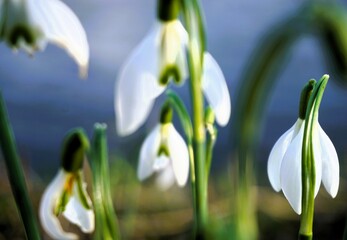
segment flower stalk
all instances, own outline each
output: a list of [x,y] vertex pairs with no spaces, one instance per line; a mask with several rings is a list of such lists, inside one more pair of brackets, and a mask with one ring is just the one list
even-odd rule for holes
[[206,229],[208,218],[207,184],[206,169],[205,171],[206,161],[206,140],[204,116],[204,107],[203,94],[201,88],[201,83],[203,60],[204,45],[202,45],[204,36],[200,31],[205,28],[202,26],[202,21],[199,21],[201,14],[198,2],[195,1],[183,0],[184,17],[189,37],[188,42],[188,62],[190,77],[190,88],[192,105],[193,131],[193,142],[194,162],[196,182],[196,196],[195,203],[196,211],[197,237],[202,237]]
[[35,240],[40,239],[40,235],[38,226],[37,221],[36,214],[34,213],[32,203],[29,196],[26,184],[24,172],[22,167],[20,161],[17,151],[14,134],[10,123],[6,107],[1,92],[0,93],[0,143],[2,150],[5,162],[7,173],[11,186],[12,192],[16,202],[17,208],[20,214],[25,230],[27,238]]
[[306,119],[305,127],[302,150],[302,208],[303,212],[302,212],[300,228],[299,233],[299,239],[312,239],[312,231],[314,211],[314,203],[316,178],[315,159],[313,148],[313,143],[314,134],[319,134],[313,130],[317,128],[316,124],[318,124],[318,113],[320,105],[326,85],[330,76],[324,75],[317,84],[315,84],[313,91],[309,99],[306,112],[305,121]]
[[[166,93],[167,98],[166,100],[166,104],[170,104],[170,106],[174,109],[178,116],[184,131],[186,138],[189,156],[190,166],[190,181],[192,194],[193,208],[193,213],[194,219],[196,219],[197,213],[196,204],[194,204],[196,200],[196,191],[195,168],[194,158],[193,143],[193,129],[191,120],[188,112],[183,102],[175,92],[171,90],[167,90]],[[196,223],[194,223],[193,228],[193,236],[196,232]]]
[[217,129],[214,124],[215,120],[214,112],[213,111],[211,107],[208,107],[205,112],[205,122],[207,134],[206,153],[206,173],[207,183],[209,177],[212,160],[214,146],[216,141],[218,132]]
[[[212,157],[212,150],[214,143],[214,139],[210,142],[208,150],[206,144],[206,124],[204,116],[204,96],[214,112],[218,124],[225,127],[229,121],[231,105],[228,87],[221,69],[210,53],[206,52],[206,43],[202,12],[199,1],[195,0],[158,0],[157,20],[153,29],[132,53],[121,70],[115,88],[115,106],[117,121],[117,130],[119,134],[125,136],[133,133],[144,123],[150,112],[157,97],[163,93],[170,84],[181,85],[189,78],[192,113],[188,114],[184,105],[176,95],[169,91],[167,101],[163,104],[168,104],[177,112],[186,135],[190,166],[191,184],[193,193],[194,225],[193,235],[198,238],[203,236],[206,229],[208,212],[207,203],[207,177],[211,162],[206,162],[206,154]],[[172,157],[161,148],[158,154],[153,152],[159,139],[164,146],[165,138],[170,139],[176,136],[172,127],[162,123],[154,129],[145,141],[141,150],[138,175],[140,180],[150,176],[154,172],[162,171],[163,163],[169,163],[165,157]],[[172,134],[159,133],[160,128],[171,129]],[[182,10],[185,26],[184,28],[178,17]],[[162,161],[158,161],[157,157],[162,157]],[[153,161],[158,163],[159,165],[152,165]]]
[[97,123],[94,127],[94,135],[92,145],[90,161],[93,173],[93,192],[95,209],[96,221],[96,229],[94,239],[120,239],[120,235],[119,230],[118,223],[112,201],[109,172],[106,132],[107,127],[106,124],[101,124]]

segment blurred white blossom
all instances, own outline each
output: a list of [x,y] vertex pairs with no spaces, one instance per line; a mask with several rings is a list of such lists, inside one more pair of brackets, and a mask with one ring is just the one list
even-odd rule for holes
[[41,223],[46,233],[54,239],[78,239],[77,235],[73,233],[68,233],[63,230],[60,224],[58,217],[61,214],[69,221],[79,226],[82,231],[86,233],[90,233],[94,231],[95,223],[94,214],[91,201],[86,191],[86,183],[83,182],[81,170],[75,173],[71,173],[61,169],[45,191],[41,200],[39,214]]
[[85,77],[87,73],[89,58],[89,47],[85,31],[79,20],[69,7],[59,0],[4,0],[0,2],[0,38],[8,44],[12,49],[24,49],[27,53],[31,55],[38,50],[43,50],[48,42],[53,43],[65,49],[70,56],[76,61],[79,66],[81,76]]
[[171,123],[164,123],[162,124],[158,124],[147,137],[141,147],[138,171],[138,177],[141,181],[156,173],[157,175],[156,182],[159,188],[164,190],[172,186],[175,182],[180,186],[184,186],[187,182],[189,171],[189,157],[187,145]]
[[[139,45],[133,51],[121,69],[115,87],[115,106],[117,130],[120,135],[128,135],[136,131],[146,120],[153,106],[155,99],[164,91],[171,80],[178,84],[183,84],[188,75],[186,55],[188,35],[179,20],[175,19],[167,22],[158,21],[149,33]],[[202,81],[202,89],[209,103],[215,112],[217,122],[224,127],[229,121],[231,108],[229,92],[224,76],[218,64],[209,53],[205,52],[204,59]]]

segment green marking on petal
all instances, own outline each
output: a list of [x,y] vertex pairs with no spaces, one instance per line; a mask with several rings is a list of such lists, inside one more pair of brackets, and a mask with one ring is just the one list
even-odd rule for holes
[[158,151],[157,156],[159,156],[163,155],[169,157],[169,150],[167,146],[163,144],[161,144]]
[[173,65],[168,65],[164,67],[159,76],[159,84],[163,85],[167,85],[171,79],[171,77],[176,84],[180,84],[182,81],[182,75],[177,65],[171,64]]
[[80,172],[76,174],[76,179],[78,194],[78,198],[80,201],[80,202],[84,208],[89,210],[90,209],[92,208],[91,202],[90,202],[88,194],[84,186],[82,177],[82,173]]
[[36,32],[31,30],[30,27],[24,24],[20,24],[15,26],[14,26],[12,30],[10,32],[8,38],[9,43],[13,46],[17,46],[20,40],[24,39],[25,42],[30,45],[34,44],[37,37],[37,36]]

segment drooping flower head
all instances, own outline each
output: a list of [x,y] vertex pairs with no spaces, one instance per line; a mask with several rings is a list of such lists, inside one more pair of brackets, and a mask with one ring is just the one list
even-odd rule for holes
[[6,42],[12,49],[23,49],[31,55],[38,50],[43,50],[48,42],[53,43],[65,49],[74,59],[78,64],[80,68],[80,74],[83,78],[87,73],[89,57],[89,48],[85,32],[80,22],[74,13],[64,3],[59,0],[3,0],[0,4],[0,39]]
[[[315,82],[311,82],[303,89],[300,105],[299,118],[293,126],[278,139],[271,151],[268,162],[268,176],[271,184],[275,191],[282,191],[292,207],[297,214],[301,214],[302,210],[302,164],[303,142],[308,119],[306,119],[306,110],[312,113],[313,109],[306,109],[309,97],[312,92]],[[318,108],[317,110],[317,117],[313,119],[312,128],[312,143],[313,149],[315,177],[314,196],[316,196],[320,187],[322,181],[327,192],[334,198],[337,194],[339,183],[339,164],[337,154],[333,144],[318,122]]]
[[[180,0],[158,0],[158,19],[151,31],[132,53],[121,69],[115,87],[115,106],[117,130],[118,134],[125,136],[135,132],[146,120],[153,106],[155,100],[166,88],[170,82],[181,85],[188,76],[186,55],[188,35],[178,18],[180,10]],[[223,74],[217,63],[209,53],[205,52],[204,55],[202,81],[201,85],[208,101],[216,113],[217,122],[224,127],[228,123],[230,115],[230,98],[226,82]]]
[[169,108],[166,108],[162,111],[160,123],[151,132],[147,137],[141,147],[138,171],[138,177],[141,181],[147,178],[153,174],[157,174],[156,182],[159,188],[164,190],[172,186],[175,182],[181,187],[185,185],[188,179],[189,167],[189,158],[187,145],[184,140],[176,130],[171,122],[172,114],[172,110]]
[[54,239],[78,239],[77,235],[73,233],[68,233],[63,230],[59,221],[58,216],[62,215],[70,222],[79,226],[82,231],[86,233],[90,233],[94,231],[95,223],[94,214],[91,201],[86,190],[86,183],[84,182],[82,169],[86,151],[89,147],[89,142],[83,130],[77,129],[69,134],[65,141],[62,156],[62,167],[58,172],[56,176],[46,189],[41,200],[39,214],[41,223],[46,233]]

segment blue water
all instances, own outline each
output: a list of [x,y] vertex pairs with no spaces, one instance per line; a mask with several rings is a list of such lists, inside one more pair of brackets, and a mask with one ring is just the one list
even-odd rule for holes
[[[77,72],[77,66],[64,51],[52,45],[48,45],[47,49],[31,58],[22,52],[15,54],[4,44],[0,44],[0,85],[7,103],[21,156],[34,170],[42,174],[48,174],[59,166],[59,149],[64,134],[71,128],[82,125],[91,137],[94,122],[106,122],[109,127],[108,135],[110,152],[123,157],[131,156],[133,162],[144,135],[156,124],[158,105],[144,127],[132,136],[125,138],[117,137],[114,126],[113,93],[115,80],[121,65],[131,51],[141,40],[150,28],[155,18],[155,0],[117,0],[71,0],[66,2],[80,18],[88,36],[91,53],[89,76],[87,80],[79,80]],[[235,92],[245,63],[262,34],[273,24],[298,8],[302,1],[284,0],[266,0],[262,1],[248,0],[226,0],[210,1],[203,1],[207,23],[208,49],[219,63],[227,79],[233,103],[235,102]],[[266,161],[266,156],[279,136],[294,123],[297,117],[297,109],[300,89],[307,80],[313,77],[317,79],[328,71],[324,64],[323,56],[315,39],[306,38],[301,40],[295,47],[289,63],[279,78],[267,112],[267,119],[261,143],[260,161]],[[344,137],[347,133],[347,91],[330,81],[321,107],[320,122],[337,147],[340,157],[346,157],[347,142]],[[227,140],[230,134],[230,126],[219,130],[220,137],[216,149],[220,157],[213,165],[222,164],[229,152]],[[188,101],[188,93],[187,86],[177,90]]]

